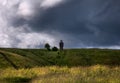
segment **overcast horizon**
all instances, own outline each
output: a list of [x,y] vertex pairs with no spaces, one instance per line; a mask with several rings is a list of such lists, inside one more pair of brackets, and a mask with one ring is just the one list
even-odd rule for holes
[[119,39],[120,33],[120,1],[118,0],[33,0],[0,0],[0,47],[13,48],[43,48],[45,43],[49,43],[52,46],[59,46],[59,40],[63,40],[65,44],[65,48],[103,48],[120,49],[120,37]]

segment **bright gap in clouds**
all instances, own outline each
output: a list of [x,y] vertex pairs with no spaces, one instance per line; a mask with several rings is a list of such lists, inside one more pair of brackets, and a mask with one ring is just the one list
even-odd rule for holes
[[66,0],[43,0],[43,1],[40,6],[43,7],[47,8],[55,6],[59,4],[64,1]]
[[21,3],[18,8],[18,14],[24,16],[24,17],[33,15],[34,11],[33,10],[32,4],[31,6],[28,2],[25,1]]

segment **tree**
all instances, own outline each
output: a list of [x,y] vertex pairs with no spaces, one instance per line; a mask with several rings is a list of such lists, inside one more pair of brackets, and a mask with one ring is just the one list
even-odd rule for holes
[[47,42],[45,45],[45,47],[49,52],[50,50],[50,46]]
[[58,48],[54,46],[52,49],[52,51],[58,51]]

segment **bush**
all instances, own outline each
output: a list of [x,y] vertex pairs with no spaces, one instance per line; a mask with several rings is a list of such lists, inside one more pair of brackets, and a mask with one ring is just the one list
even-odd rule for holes
[[53,47],[52,50],[53,51],[58,51],[58,48],[57,47]]

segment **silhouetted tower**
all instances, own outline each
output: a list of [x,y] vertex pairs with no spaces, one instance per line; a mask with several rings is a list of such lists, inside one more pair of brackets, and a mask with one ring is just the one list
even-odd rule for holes
[[60,51],[62,51],[64,46],[64,44],[62,40],[60,40],[59,45]]

